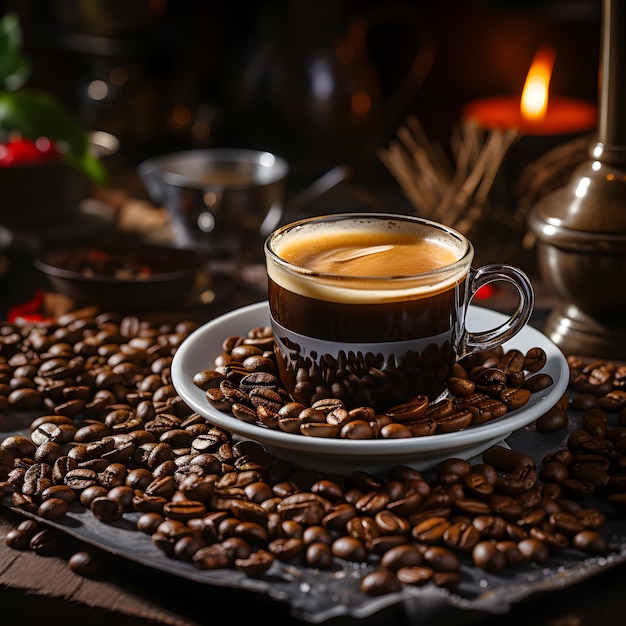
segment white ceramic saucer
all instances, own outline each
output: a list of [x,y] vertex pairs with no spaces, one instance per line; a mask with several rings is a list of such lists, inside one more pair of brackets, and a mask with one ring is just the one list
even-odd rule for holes
[[[191,409],[201,414],[210,422],[240,436],[258,441],[272,454],[304,468],[334,474],[347,475],[356,469],[380,474],[394,465],[408,465],[422,471],[431,468],[446,458],[455,457],[469,459],[504,439],[515,431],[529,425],[551,408],[566,391],[569,380],[568,364],[560,349],[539,331],[528,325],[513,339],[504,345],[505,349],[516,348],[525,353],[531,347],[542,347],[547,355],[547,363],[543,370],[553,378],[554,384],[545,390],[535,393],[524,407],[506,414],[502,418],[453,433],[403,439],[352,440],[317,438],[274,430],[240,421],[229,413],[221,412],[209,404],[203,391],[193,384],[193,377],[198,371],[214,368],[213,358],[222,352],[221,345],[225,338],[232,335],[245,335],[251,328],[269,325],[268,302],[261,302],[232,311],[205,324],[192,333],[178,348],[172,362],[172,378],[176,391]],[[473,331],[497,327],[507,318],[503,314],[471,305],[467,317],[467,327]]]

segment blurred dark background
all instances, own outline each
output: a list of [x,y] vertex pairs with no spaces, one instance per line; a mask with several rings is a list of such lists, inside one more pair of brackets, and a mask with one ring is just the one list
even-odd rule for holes
[[409,112],[416,115],[430,138],[446,146],[462,105],[475,97],[519,93],[536,49],[542,45],[551,44],[557,53],[550,93],[596,101],[600,31],[600,0],[559,1],[555,0],[314,0],[175,0],[5,0],[0,6],[20,14],[25,48],[34,68],[29,83],[59,95],[89,129],[109,131],[121,140],[119,157],[130,171],[141,159],[168,151],[196,147],[253,147],[275,151],[290,160],[293,181],[308,182],[338,163],[351,163],[366,181],[385,176],[375,151],[389,140]]

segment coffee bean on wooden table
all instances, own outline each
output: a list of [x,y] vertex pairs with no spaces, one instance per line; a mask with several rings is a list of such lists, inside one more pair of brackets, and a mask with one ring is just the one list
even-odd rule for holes
[[94,555],[89,552],[81,550],[72,554],[68,560],[68,566],[70,570],[79,575],[86,577],[92,577],[99,573],[101,566],[100,562]]

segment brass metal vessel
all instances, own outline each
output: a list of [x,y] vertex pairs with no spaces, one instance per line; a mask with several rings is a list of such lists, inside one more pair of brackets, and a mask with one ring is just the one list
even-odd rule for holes
[[597,137],[590,145],[588,159],[576,168],[565,185],[542,198],[529,214],[529,227],[536,237],[539,270],[546,287],[559,298],[560,304],[548,317],[544,331],[565,353],[626,360],[626,37],[626,2],[622,0],[603,0],[599,104]]

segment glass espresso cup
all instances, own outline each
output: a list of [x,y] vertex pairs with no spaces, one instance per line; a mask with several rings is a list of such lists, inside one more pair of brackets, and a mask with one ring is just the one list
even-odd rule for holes
[[[494,264],[472,269],[474,250],[469,240],[454,229],[419,217],[379,213],[351,213],[312,217],[277,228],[265,241],[269,307],[281,382],[296,400],[308,406],[318,398],[339,397],[347,407],[371,406],[379,413],[419,395],[426,395],[432,402],[444,393],[455,361],[470,352],[492,348],[511,339],[525,326],[533,310],[534,294],[529,278],[520,270],[508,265]],[[465,328],[466,311],[476,291],[486,283],[503,280],[513,284],[520,294],[516,311],[497,328],[472,333]]]

